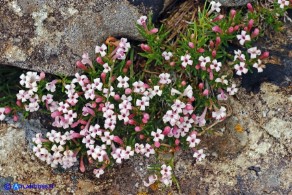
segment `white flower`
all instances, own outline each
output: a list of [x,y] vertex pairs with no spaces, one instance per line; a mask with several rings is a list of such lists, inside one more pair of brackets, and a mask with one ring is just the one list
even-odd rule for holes
[[154,142],[159,142],[159,140],[163,140],[164,138],[164,134],[163,134],[161,129],[157,129],[157,131],[156,132],[152,131],[151,134],[151,136],[155,137],[153,139]]
[[171,82],[172,81],[168,78],[170,78],[170,74],[166,73],[161,73],[159,76],[160,80],[159,83],[162,84],[170,84]]
[[195,133],[191,134],[191,135],[187,137],[186,141],[190,142],[189,143],[189,147],[191,148],[193,148],[198,144],[199,144],[201,140],[196,138],[196,134]]
[[103,72],[106,73],[110,72],[111,70],[111,69],[108,64],[109,63],[105,63],[104,65],[103,63],[103,68],[104,68]]
[[152,97],[153,96],[157,95],[160,96],[162,95],[162,90],[160,90],[159,86],[154,86],[152,91],[151,92]]
[[216,78],[215,82],[219,82],[223,84],[228,85],[228,80],[224,78],[228,77],[226,75],[222,75],[221,78]]
[[278,0],[278,4],[281,6],[279,7],[283,9],[284,7],[289,5],[289,1],[283,0]]
[[220,8],[221,4],[220,2],[215,3],[217,2],[213,1],[212,1],[210,2],[211,6],[211,11],[215,11],[214,10],[219,13],[221,10]]
[[192,98],[193,96],[193,89],[189,84],[185,90],[184,89],[183,96],[187,96],[188,98]]
[[140,110],[145,110],[146,106],[149,106],[149,98],[144,96],[143,96],[141,100],[137,99],[136,102],[136,106],[140,106]]
[[157,179],[157,175],[151,175],[148,177],[149,183],[145,182],[147,181],[142,181],[144,182],[144,186],[148,187],[153,184],[154,184]]
[[193,156],[195,158],[199,161],[200,161],[205,158],[206,155],[203,153],[203,149],[199,149],[201,150],[196,151]]
[[212,117],[216,119],[217,120],[221,120],[225,118],[226,116],[226,108],[222,106],[221,107],[218,111],[214,112],[212,112]]
[[243,55],[241,50],[239,50],[235,51],[234,49],[235,57],[234,55],[234,60],[235,62],[237,58],[238,59],[241,61],[245,61],[246,59],[244,53]]
[[236,88],[236,84],[232,84],[231,87],[227,87],[227,92],[230,94],[228,95],[233,95],[238,92],[238,88]]
[[238,39],[241,45],[245,45],[243,44],[247,41],[250,41],[251,40],[250,35],[246,35],[246,31],[242,30],[240,35],[237,35],[237,39]]
[[183,94],[179,91],[173,88],[171,90],[171,96],[174,96],[176,94],[180,95]]
[[191,56],[188,54],[184,55],[186,56],[181,56],[182,65],[185,69],[187,65],[192,65],[193,64],[193,60],[191,60]]
[[206,67],[206,64],[210,62],[210,57],[207,56],[207,57],[200,56],[199,59],[199,60],[201,63],[200,62],[201,67]]
[[261,50],[258,50],[257,47],[254,47],[250,48],[246,51],[251,54],[251,59],[253,59],[260,55],[261,55]]
[[3,106],[1,109],[0,107],[0,121],[3,121],[5,118],[5,113],[4,115],[5,109]]
[[164,60],[168,60],[166,61],[170,60],[170,58],[174,55],[170,52],[168,52],[164,51],[162,54],[162,56],[166,59]]
[[100,168],[101,169],[94,169],[93,173],[94,173],[97,178],[100,178],[100,175],[104,174],[104,170]]
[[103,46],[96,46],[95,51],[95,53],[98,53],[102,56],[100,57],[104,57],[106,54],[107,46],[104,44],[101,45]]
[[138,24],[142,26],[146,24],[147,16],[141,16],[137,21]]
[[253,64],[253,67],[256,68],[257,68],[258,72],[263,72],[263,68],[265,68],[265,66],[266,65],[262,64],[261,60],[258,59],[258,62]]
[[215,69],[217,73],[218,72],[219,72],[221,68],[222,64],[221,62],[217,62],[216,58],[215,60],[213,60],[211,65],[210,66],[211,69]]
[[249,70],[245,67],[245,63],[244,62],[240,62],[239,66],[238,64],[235,64],[234,68],[235,68],[237,76],[238,75],[242,75],[242,73],[246,74],[248,71]]
[[123,79],[120,75],[117,79],[119,82],[117,86],[119,88],[128,88],[129,86],[129,84],[127,83],[129,80],[129,79],[126,75]]
[[182,113],[182,109],[185,108],[186,104],[185,106],[185,103],[181,102],[180,100],[176,99],[174,103],[171,107],[173,111],[177,111],[177,113]]

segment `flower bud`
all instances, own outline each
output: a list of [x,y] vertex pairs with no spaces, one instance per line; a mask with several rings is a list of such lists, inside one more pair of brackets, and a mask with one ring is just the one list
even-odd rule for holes
[[114,98],[116,101],[120,100],[120,95],[119,94],[115,94],[114,97]]
[[198,64],[194,67],[198,70],[200,69],[200,65]]
[[142,121],[144,124],[148,123],[148,120],[143,118]]
[[257,28],[255,28],[251,35],[251,38],[254,38],[258,36],[259,34],[259,29]]
[[128,95],[132,93],[132,90],[130,88],[126,88],[125,90],[125,94]]
[[16,103],[17,106],[21,107],[22,105],[21,101],[19,100],[17,100]]
[[154,34],[158,32],[158,28],[154,28],[150,30],[149,33],[150,34]]
[[217,53],[216,50],[213,50],[212,53],[212,57],[215,58]]
[[233,27],[229,27],[227,32],[228,34],[232,34],[234,30],[234,28]]
[[180,140],[178,139],[175,140],[175,145],[179,145],[180,144]]
[[247,7],[250,12],[254,12],[253,6],[252,6],[250,2],[249,4],[248,2]]
[[149,120],[150,117],[148,113],[143,113],[143,118],[147,120]]
[[224,15],[220,15],[222,14],[219,15],[215,18],[211,21],[213,22],[215,22],[219,21],[224,18]]
[[220,37],[216,37],[216,41],[215,46],[217,48],[221,42],[221,38]]
[[209,94],[209,90],[207,89],[206,88],[203,92],[203,95],[206,96]]
[[101,77],[103,83],[105,84],[106,80],[105,82],[106,77],[106,73],[104,72],[102,72],[100,77]]
[[175,62],[170,62],[170,66],[174,67],[175,66]]
[[40,78],[42,81],[45,77],[45,72],[41,72],[40,74]]
[[195,47],[193,42],[189,42],[188,45],[189,47],[193,49]]
[[221,35],[222,32],[221,28],[219,26],[215,26],[212,28],[213,32],[220,33]]
[[76,67],[81,69],[85,71],[87,70],[87,68],[81,61],[77,61],[76,63]]
[[122,70],[125,75],[128,71],[128,69],[127,68],[123,68],[123,70]]
[[101,57],[97,57],[96,59],[97,63],[101,64],[102,66],[104,63]]
[[9,114],[11,112],[11,108],[7,106],[8,107],[5,107],[4,113],[7,114]]
[[182,81],[181,84],[182,86],[186,86],[187,82],[186,84],[186,81]]
[[121,145],[123,145],[123,140],[119,137],[118,136],[114,136],[113,141]]
[[19,118],[18,115],[15,114],[13,117],[13,121],[16,122],[17,122]]
[[188,111],[193,109],[193,106],[190,104],[186,104],[186,105],[185,109],[188,110]]
[[232,9],[230,12],[230,17],[233,19],[234,18],[236,14],[236,10]]
[[140,126],[136,126],[135,129],[136,132],[138,132],[142,130]]
[[267,52],[265,52],[258,58],[263,59],[270,57],[269,56],[269,52],[265,51]]
[[151,50],[150,46],[146,44],[141,44],[140,46],[142,50],[146,52],[150,52]]
[[95,102],[98,103],[99,103],[103,101],[103,98],[101,97],[96,97],[96,98]]
[[166,126],[163,131],[164,136],[165,135],[168,135],[170,133],[171,129],[169,126]]
[[197,51],[197,52],[202,53],[205,51],[203,48],[199,48]]
[[132,63],[132,61],[130,60],[128,60],[125,65],[125,68],[129,68],[129,67]]
[[213,49],[215,44],[213,44],[215,43],[211,40],[209,44],[210,49]]
[[237,31],[239,29],[239,25],[235,25],[237,26],[234,26],[234,31]]
[[146,136],[142,134],[140,135],[139,136],[140,140],[143,140],[145,137]]
[[157,148],[161,147],[160,146],[160,142],[154,142],[154,146]]
[[253,26],[254,22],[254,20],[252,18],[251,21],[250,19],[248,23],[248,27],[247,31],[250,31]]
[[204,88],[204,84],[203,83],[199,83],[199,89],[203,89]]
[[209,79],[212,80],[214,79],[214,76],[212,71],[210,71],[209,74]]
[[83,160],[83,157],[81,157],[80,162],[80,170],[81,172],[85,172],[85,168]]

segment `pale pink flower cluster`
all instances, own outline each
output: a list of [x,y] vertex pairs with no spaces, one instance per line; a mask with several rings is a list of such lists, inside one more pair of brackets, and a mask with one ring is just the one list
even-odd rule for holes
[[149,157],[151,154],[155,154],[155,150],[154,149],[151,145],[147,143],[144,145],[145,144],[140,144],[136,143],[135,146],[135,151],[137,154],[141,154],[147,156],[145,157]]
[[[39,108],[40,97],[35,93],[38,91],[38,83],[41,79],[41,76],[38,75],[37,72],[32,72],[30,71],[25,74],[22,74],[20,77],[20,84],[28,90],[20,90],[16,96],[17,96],[17,99],[21,104],[24,103],[25,110],[30,112],[34,112],[38,110]],[[44,73],[40,73],[42,74],[42,77],[44,77]]]
[[[47,139],[42,138],[42,137],[41,133],[36,134],[36,136],[33,140],[35,144],[37,145],[33,147],[33,150],[35,154],[41,161],[45,161],[46,163],[52,167],[56,168],[59,164],[65,169],[72,167],[77,160],[76,156],[73,151],[69,150],[65,150],[64,146],[66,142],[66,141],[71,139],[70,133],[68,132],[62,135],[60,132],[56,132],[55,130],[51,130],[53,131],[47,133]],[[46,149],[43,145],[44,142],[49,142],[53,143],[52,147],[50,151]]]

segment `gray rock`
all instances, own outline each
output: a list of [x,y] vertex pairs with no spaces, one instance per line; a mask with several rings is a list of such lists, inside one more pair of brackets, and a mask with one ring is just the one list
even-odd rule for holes
[[[253,0],[216,0],[216,2],[220,2],[223,6],[229,6],[227,7],[232,6],[240,6],[247,5],[245,4],[255,1]],[[211,1],[213,0],[209,0],[207,1]]]
[[94,48],[97,44],[101,44],[108,36],[125,37],[132,39],[141,40],[138,32],[135,27],[136,21],[141,15],[147,14],[152,11],[157,15],[167,7],[173,0],[158,0],[152,5],[147,4],[143,1],[113,0],[92,0],[88,1],[74,0],[59,1],[55,0],[50,1],[38,0],[6,1],[0,0],[0,26],[1,30],[0,35],[0,64],[17,66],[22,68],[58,74],[58,73],[71,74],[75,73],[75,63],[81,56],[85,52],[90,52],[93,56]]

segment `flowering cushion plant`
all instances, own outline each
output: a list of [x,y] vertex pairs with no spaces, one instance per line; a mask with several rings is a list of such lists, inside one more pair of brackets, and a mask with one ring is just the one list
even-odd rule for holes
[[[151,155],[158,155],[163,151],[176,151],[189,148],[193,151],[193,157],[200,162],[205,156],[203,149],[199,148],[200,136],[216,124],[224,120],[228,115],[228,97],[236,94],[238,89],[232,79],[234,74],[242,75],[254,69],[261,73],[264,68],[263,61],[270,55],[251,44],[259,34],[257,26],[259,16],[249,3],[246,18],[242,21],[242,12],[232,10],[226,15],[220,14],[220,2],[211,2],[209,6],[205,5],[198,15],[197,20],[189,23],[189,27],[186,32],[182,34],[175,45],[167,44],[165,40],[168,34],[163,27],[157,29],[145,15],[136,21],[138,29],[147,42],[140,45],[142,61],[135,61],[134,50],[126,38],[116,39],[110,36],[103,45],[96,46],[95,51],[96,56],[91,59],[88,53],[84,53],[81,58],[75,65],[83,71],[75,74],[74,78],[66,78],[47,81],[45,73],[28,72],[20,76],[22,88],[17,95],[17,106],[27,112],[34,112],[45,108],[51,116],[53,129],[44,135],[38,133],[33,140],[35,144],[33,150],[39,159],[54,167],[61,166],[65,169],[71,167],[75,162],[79,161],[81,172],[85,171],[84,158],[90,163],[95,163],[97,168],[92,172],[99,178],[107,167],[114,163],[119,164],[137,154],[147,157]],[[145,186],[149,186],[159,181],[167,186],[174,180],[173,159],[153,168],[157,172],[150,176],[148,182],[144,182]],[[9,106],[0,110],[0,121],[12,111]],[[226,48],[232,42],[237,43],[238,49],[227,53]],[[286,8],[290,1],[280,1],[274,6]]]

